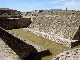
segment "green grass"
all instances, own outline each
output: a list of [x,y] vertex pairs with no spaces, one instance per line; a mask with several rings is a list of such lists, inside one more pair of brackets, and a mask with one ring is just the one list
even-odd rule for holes
[[12,32],[17,34],[18,35],[19,35],[26,40],[27,39],[39,45],[40,46],[42,46],[50,51],[52,54],[51,56],[47,56],[42,58],[41,60],[51,60],[53,57],[54,56],[64,51],[69,50],[71,49],[63,45],[59,44],[55,42],[53,42],[47,39],[41,37],[28,32],[25,32],[21,29],[12,29],[14,30],[9,30]]

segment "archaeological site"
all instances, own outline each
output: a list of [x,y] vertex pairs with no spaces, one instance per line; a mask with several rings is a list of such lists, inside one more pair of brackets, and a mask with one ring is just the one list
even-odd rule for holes
[[70,10],[72,11],[65,10],[55,11],[39,10],[35,10],[33,14],[33,12],[28,12],[24,13],[19,11],[7,8],[3,9],[1,7],[0,12],[0,60],[80,60],[80,11]]

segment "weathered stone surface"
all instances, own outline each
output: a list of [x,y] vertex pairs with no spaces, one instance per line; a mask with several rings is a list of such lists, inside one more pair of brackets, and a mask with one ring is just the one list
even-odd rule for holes
[[0,37],[0,60],[21,60],[21,59],[10,47],[6,44],[5,43]]
[[18,38],[28,44],[31,45],[39,52],[47,50],[48,49],[43,48],[45,47],[39,46],[39,45],[34,43],[31,41],[27,39],[26,40],[20,36],[15,33],[14,33],[10,31],[8,31],[8,33]]
[[[16,35],[13,34],[12,36],[12,33],[8,31],[4,31],[6,30],[2,28],[0,28],[0,37],[11,49],[12,50],[22,59],[25,60],[39,60],[43,57],[46,56],[51,55],[50,51],[46,49],[45,49],[42,47],[32,43],[33,42],[27,41],[26,41],[22,38],[19,36],[15,34]],[[5,50],[5,49],[4,48],[4,50]],[[7,53],[7,55],[8,55],[8,54]],[[13,57],[13,56],[12,55],[12,57]],[[15,56],[14,55],[14,57],[15,57]],[[10,57],[9,56],[9,58],[10,58]],[[16,60],[16,59],[15,58],[15,60]]]
[[17,18],[19,19],[15,18],[0,18],[0,27],[1,27],[5,29],[14,29],[19,28],[28,27],[31,23],[31,19],[29,18]]
[[[48,38],[50,40],[55,41],[61,44],[66,45],[66,43],[68,47],[72,47],[76,45],[77,45],[77,41],[79,41],[80,39],[79,35],[80,37],[80,30],[79,25],[80,27],[80,20],[79,22],[80,18],[80,13],[76,12],[71,12],[69,13],[65,12],[67,13],[63,12],[66,14],[61,14],[61,11],[59,15],[59,13],[55,14],[43,13],[37,17],[29,27],[29,30],[27,27],[26,31],[29,31],[39,36],[41,36],[45,38]],[[75,14],[72,14],[73,13]]]
[[80,22],[79,19],[80,21],[80,15],[78,14],[72,14],[74,15],[71,14],[67,15],[63,14],[59,14],[55,15],[54,14],[52,15],[48,14],[50,15],[45,14],[47,15],[41,15],[35,19],[31,25],[30,26],[31,29],[33,29],[41,31],[48,33],[52,34],[50,33],[58,34],[63,37],[67,39],[72,39],[78,30]]
[[36,35],[41,36],[48,39],[56,42],[61,44],[66,45],[66,46],[71,48],[71,47],[75,46],[78,41],[79,40],[72,40],[66,39],[62,37],[57,35],[58,34],[50,34],[43,32],[37,31],[32,29],[26,28],[25,28],[22,30],[33,33]]
[[23,58],[27,58],[29,55],[33,53],[34,55],[34,53],[38,53],[36,49],[31,45],[28,44],[17,38],[13,36],[4,30],[5,29],[0,28],[0,38],[13,50],[19,57],[23,59]]
[[76,48],[76,49],[70,51],[66,51],[62,53],[61,53],[52,59],[53,60],[80,60],[80,48]]

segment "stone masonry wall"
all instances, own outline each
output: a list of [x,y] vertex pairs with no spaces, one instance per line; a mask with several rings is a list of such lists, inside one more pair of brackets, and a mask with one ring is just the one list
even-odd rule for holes
[[50,33],[58,34],[63,37],[67,39],[73,39],[74,36],[78,30],[80,25],[80,13],[76,13],[76,11],[74,14],[70,14],[66,13],[67,14],[60,14],[62,13],[58,14],[54,15],[56,14],[43,14],[45,15],[42,14],[35,19],[32,24],[30,24],[29,28],[34,29],[39,31],[43,31],[43,32],[51,34]]
[[0,60],[22,60],[10,47],[0,38]]
[[80,12],[57,12],[56,14],[52,13],[48,14],[50,13],[42,13],[29,25],[29,29],[24,29],[27,31],[29,31],[35,34],[40,35],[43,37],[48,38],[48,39],[59,43],[67,46],[70,47],[76,46],[78,44],[77,40],[78,42],[80,39],[79,35],[80,36],[79,30],[80,32],[80,26],[79,28],[80,24]]
[[26,18],[14,19],[2,18],[0,18],[0,27],[4,28],[5,29],[12,29],[19,28],[28,27],[31,23],[31,19],[30,18]]
[[39,44],[36,44],[29,40],[28,39],[26,40],[19,35],[17,35],[17,34],[10,31],[7,31],[8,33],[16,37],[17,38],[18,38],[28,44],[31,45],[39,52],[47,50],[48,49],[42,48],[44,47],[37,45]]
[[[14,35],[12,35],[12,33],[4,30],[3,28],[0,28],[0,37],[12,50],[23,60],[39,60],[43,57],[50,55],[51,55],[50,51],[46,49],[44,49],[44,48],[34,44],[31,43],[33,42],[28,41],[24,41],[21,37]],[[11,60],[14,58],[14,59],[19,60],[17,59],[18,57],[17,58],[12,56],[11,58],[13,58]],[[2,59],[4,60],[7,58]],[[8,55],[7,56],[10,58]],[[38,50],[37,51],[37,49],[38,49]],[[4,52],[4,51],[3,50],[3,52]],[[9,54],[10,54],[10,53],[9,52]],[[4,55],[4,57],[5,57],[5,56]],[[3,57],[2,56],[2,58],[3,58]]]
[[33,46],[26,43],[21,40],[20,39],[15,37],[4,30],[5,29],[0,28],[0,37],[12,50],[21,58],[27,58],[30,54],[34,53],[32,54],[37,53],[38,53],[38,52]]
[[66,39],[62,37],[57,35],[58,34],[50,34],[43,32],[38,31],[27,28],[24,28],[23,31],[34,33],[36,35],[44,37],[42,38],[47,38],[48,39],[56,42],[67,46],[67,47],[71,47],[69,48],[76,46],[78,41],[79,40],[72,40]]

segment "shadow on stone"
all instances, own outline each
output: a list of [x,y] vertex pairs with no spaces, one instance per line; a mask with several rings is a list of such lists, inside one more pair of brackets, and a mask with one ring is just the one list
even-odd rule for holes
[[80,45],[80,25],[78,29],[78,30],[75,35],[74,34],[73,40],[78,40],[78,41],[75,45],[75,46]]
[[78,30],[75,35],[74,34],[73,40],[79,40],[80,42],[80,25],[78,29]]
[[35,53],[30,54],[29,56],[23,59],[24,60],[41,60],[42,57],[49,56],[53,54],[49,52],[51,51],[47,50],[44,50],[46,51],[43,51]]
[[0,28],[0,38],[13,50],[18,56],[24,60],[41,60],[42,57],[47,56],[52,54],[49,52],[49,50],[41,51],[43,52],[38,52],[33,46],[28,44],[17,38],[13,36],[4,30],[5,29]]
[[16,19],[12,18],[14,19],[8,19],[7,17],[3,18],[5,17],[1,18],[0,19],[0,27],[1,27],[7,30],[13,29],[24,28],[28,27],[28,26],[32,23],[31,18],[22,18]]

